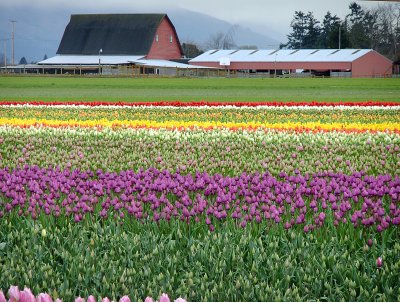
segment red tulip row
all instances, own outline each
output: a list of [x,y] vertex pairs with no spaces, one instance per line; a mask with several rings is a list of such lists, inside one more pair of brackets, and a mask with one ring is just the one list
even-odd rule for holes
[[311,102],[237,102],[210,102],[206,101],[194,102],[170,101],[148,102],[129,102],[119,101],[115,102],[95,101],[68,101],[64,102],[60,101],[51,102],[47,102],[39,100],[31,101],[0,101],[0,105],[22,105],[26,104],[33,105],[74,105],[97,106],[171,106],[177,107],[200,106],[208,106],[212,107],[225,106],[231,106],[240,107],[247,106],[252,107],[263,106],[286,107],[302,106],[317,107],[326,106],[330,107],[345,106],[377,106],[381,107],[396,106],[400,106],[400,103],[396,102],[375,101],[357,102],[319,102],[315,101]]

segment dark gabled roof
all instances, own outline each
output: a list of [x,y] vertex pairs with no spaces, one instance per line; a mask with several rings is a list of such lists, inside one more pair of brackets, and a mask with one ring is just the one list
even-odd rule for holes
[[93,55],[98,54],[101,48],[103,55],[146,55],[149,51],[155,36],[157,29],[164,17],[169,18],[164,14],[88,14],[84,15],[72,15],[69,23],[66,28],[58,49],[57,54],[68,55]]

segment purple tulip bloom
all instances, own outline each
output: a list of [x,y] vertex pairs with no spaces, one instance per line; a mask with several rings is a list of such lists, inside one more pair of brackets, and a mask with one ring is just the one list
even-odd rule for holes
[[383,259],[380,257],[378,257],[376,261],[376,264],[378,268],[381,268],[383,264]]

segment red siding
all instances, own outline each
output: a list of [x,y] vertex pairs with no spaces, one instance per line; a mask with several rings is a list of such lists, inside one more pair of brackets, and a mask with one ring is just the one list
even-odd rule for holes
[[[177,59],[181,58],[183,54],[182,54],[179,40],[175,31],[170,21],[165,17],[160,24],[157,30],[156,34],[154,38],[153,43],[147,56],[147,59],[163,59],[167,60],[172,59]],[[171,35],[172,37],[172,43],[171,40]],[[158,36],[158,41],[156,40]]]
[[[237,70],[238,69],[249,69],[268,70],[279,69],[288,70],[301,69],[324,70],[334,70],[338,69],[343,70],[351,69],[351,63],[347,62],[275,62],[231,62],[229,69]],[[220,68],[219,64],[215,62],[193,62],[192,65],[204,66]]]
[[353,62],[352,67],[352,77],[371,77],[392,76],[392,62],[388,59],[375,51],[371,51],[366,54]]
[[[352,77],[362,77],[391,76],[392,72],[392,62],[388,59],[375,51],[371,51],[353,62],[275,62],[231,62],[231,64],[228,68],[232,70],[244,70],[248,69],[261,70],[285,70],[306,69],[323,71],[326,70],[352,70]],[[220,67],[218,62],[192,62],[189,64],[194,65],[212,67],[224,69],[222,65]]]

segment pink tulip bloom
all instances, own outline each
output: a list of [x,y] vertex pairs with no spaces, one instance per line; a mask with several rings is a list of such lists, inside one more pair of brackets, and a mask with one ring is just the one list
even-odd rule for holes
[[18,286],[11,286],[8,292],[9,298],[9,302],[18,302],[20,299],[20,292],[18,288]]
[[378,268],[382,267],[383,263],[383,261],[381,257],[378,257],[376,261],[376,264]]
[[20,302],[35,302],[36,300],[35,296],[33,294],[29,288],[24,288],[24,290],[22,291],[20,291]]
[[85,299],[81,297],[77,297],[76,299],[75,297],[75,302],[85,302]]
[[177,299],[173,301],[175,302],[188,302],[186,300],[180,297]]
[[36,301],[39,302],[53,302],[51,296],[49,294],[45,293],[41,293],[37,296]]
[[160,296],[159,301],[160,302],[170,302],[169,296],[166,294],[164,293]]
[[121,297],[119,301],[120,302],[131,302],[130,298],[126,295],[122,297]]
[[102,299],[102,302],[110,302],[110,299],[107,297],[106,297]]
[[62,300],[58,298],[54,301],[57,302],[62,302]]
[[7,301],[3,292],[0,290],[0,302],[7,302]]
[[92,295],[90,295],[87,300],[87,302],[96,302],[96,300],[94,296]]
[[154,300],[150,297],[145,297],[147,298],[143,301],[146,302],[154,302]]

